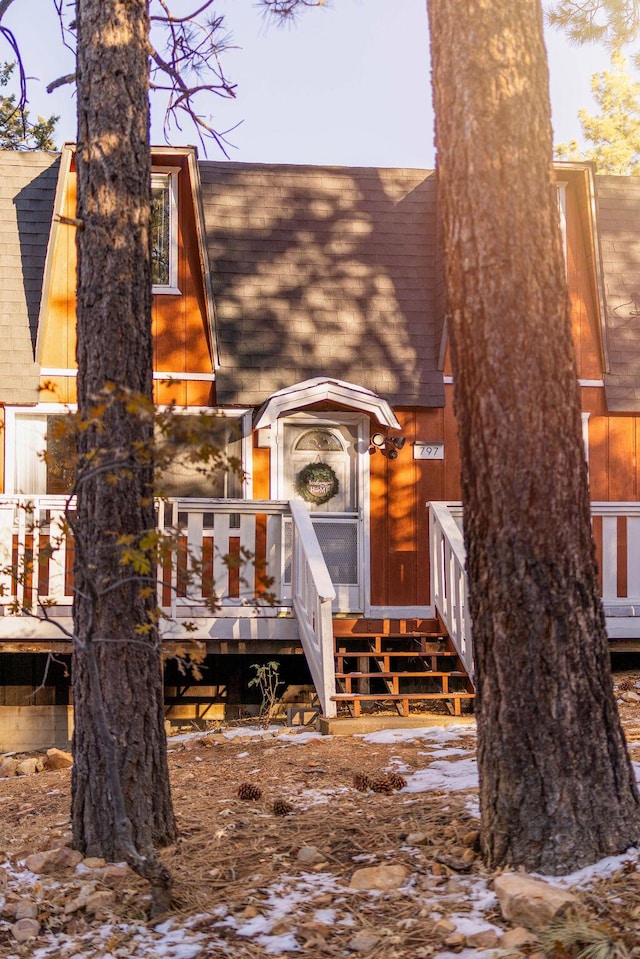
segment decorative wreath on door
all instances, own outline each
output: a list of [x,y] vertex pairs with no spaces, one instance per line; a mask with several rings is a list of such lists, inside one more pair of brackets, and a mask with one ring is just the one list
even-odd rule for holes
[[334,470],[327,463],[321,462],[308,463],[297,475],[296,482],[296,491],[306,501],[318,505],[325,503],[332,499],[339,492],[339,480]]

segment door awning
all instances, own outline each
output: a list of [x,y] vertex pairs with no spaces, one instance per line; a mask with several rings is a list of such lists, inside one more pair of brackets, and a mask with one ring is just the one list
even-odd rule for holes
[[380,425],[399,430],[401,427],[388,401],[369,390],[355,384],[335,379],[318,377],[298,383],[272,394],[258,412],[254,428],[270,427],[281,415],[324,401],[331,401],[373,416]]

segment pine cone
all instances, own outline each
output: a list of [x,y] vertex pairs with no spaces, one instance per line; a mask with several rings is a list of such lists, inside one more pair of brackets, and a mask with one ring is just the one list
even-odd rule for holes
[[363,773],[360,772],[353,775],[353,787],[362,792],[368,792],[371,788],[371,781],[370,777]]
[[294,808],[291,804],[286,801],[282,799],[276,799],[273,804],[273,811],[274,815],[279,816],[286,816],[294,812]]
[[383,775],[378,777],[371,781],[371,788],[374,792],[388,794],[392,793],[394,788],[389,777]]
[[388,779],[391,785],[394,790],[401,790],[407,786],[407,782],[405,778],[401,775],[397,773],[389,773]]
[[239,799],[246,800],[256,801],[260,799],[262,795],[262,791],[258,786],[251,783],[244,782],[239,786],[237,794]]
[[636,681],[631,679],[622,679],[617,685],[617,691],[630,691],[636,689]]

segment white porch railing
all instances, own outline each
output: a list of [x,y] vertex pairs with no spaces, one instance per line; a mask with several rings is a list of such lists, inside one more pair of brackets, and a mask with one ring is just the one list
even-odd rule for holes
[[467,673],[473,679],[474,668],[472,638],[467,603],[466,553],[462,533],[462,505],[458,503],[431,502],[429,506],[430,520],[429,526],[431,579],[431,599],[439,613]]
[[[626,502],[593,502],[591,506],[593,532],[599,569],[601,593],[606,616],[607,629],[610,639],[640,638],[640,503]],[[465,568],[466,557],[462,531],[462,505],[458,503],[433,502],[429,504],[430,524],[431,596],[468,674],[473,678],[473,642],[467,606],[467,580]]]
[[[331,606],[335,594],[309,515],[302,504],[271,501],[212,499],[172,499],[157,503],[158,529],[179,531],[170,559],[158,569],[158,604],[172,621],[265,615],[274,616],[293,608],[298,623],[299,635],[325,716],[335,715],[335,676]],[[65,496],[0,496],[0,613],[10,614],[12,604],[36,610],[39,598],[55,605],[49,613],[53,616],[73,601],[73,537],[64,532]],[[292,517],[294,536],[290,557],[285,556],[284,517]],[[292,599],[282,599],[285,563],[289,558],[292,569]],[[214,613],[208,604],[209,597],[217,597]],[[269,595],[275,596],[275,607],[269,604]]]

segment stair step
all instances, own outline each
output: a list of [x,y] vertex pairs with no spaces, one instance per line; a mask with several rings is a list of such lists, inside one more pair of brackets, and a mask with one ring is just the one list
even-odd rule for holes
[[398,700],[406,699],[411,700],[436,700],[457,698],[464,699],[470,699],[474,698],[475,694],[471,692],[463,691],[440,693],[426,693],[422,692],[416,693],[396,693],[398,694],[384,692],[380,693],[361,694],[355,693],[337,693],[331,696],[331,700],[340,701],[356,700],[363,701],[375,701]]
[[356,671],[340,672],[335,673],[336,679],[353,678],[379,678],[388,679],[396,677],[402,678],[407,677],[417,678],[422,677],[428,678],[439,677],[451,677],[466,678],[466,673],[462,671],[442,671],[425,670],[421,671],[410,671],[404,672],[392,671],[360,672]]
[[457,653],[452,650],[439,650],[436,652],[424,652],[420,650],[411,651],[401,650],[371,651],[373,650],[350,650],[338,649],[335,654],[344,658],[376,658],[389,657],[393,658],[408,657],[414,658],[439,657],[456,657]]

